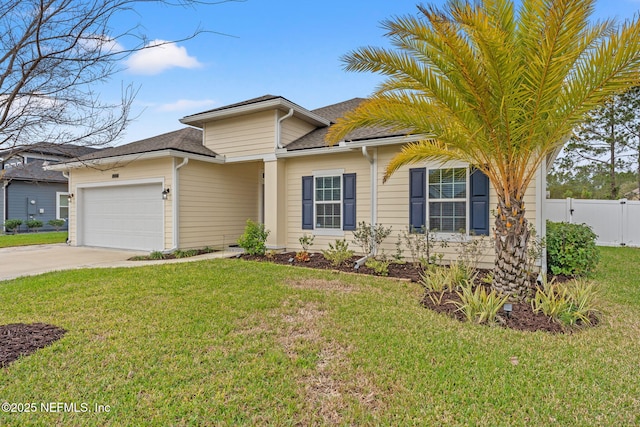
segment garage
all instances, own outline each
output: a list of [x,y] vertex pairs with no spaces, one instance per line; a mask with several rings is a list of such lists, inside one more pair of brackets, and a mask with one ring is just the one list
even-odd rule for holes
[[79,245],[125,249],[151,251],[164,249],[163,228],[163,216],[162,183],[152,183],[150,184],[124,185],[82,188],[78,199],[79,207]]

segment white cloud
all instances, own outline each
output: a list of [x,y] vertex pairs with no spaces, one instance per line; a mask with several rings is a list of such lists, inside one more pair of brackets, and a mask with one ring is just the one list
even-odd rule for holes
[[170,68],[177,67],[190,69],[199,67],[202,65],[195,57],[189,56],[185,47],[181,47],[174,43],[168,42],[161,40],[153,40],[143,49],[131,55],[126,63],[130,72],[135,74],[152,75],[158,74]]
[[171,103],[163,104],[159,105],[156,109],[158,111],[165,112],[169,112],[184,111],[191,110],[192,113],[197,113],[199,109],[213,108],[215,104],[215,101],[209,99],[201,100],[193,100],[181,99]]
[[88,36],[83,38],[79,40],[80,45],[84,47],[87,51],[91,51],[96,49],[100,49],[104,53],[116,53],[124,51],[124,47],[115,39],[111,38],[101,35],[96,35],[94,36]]

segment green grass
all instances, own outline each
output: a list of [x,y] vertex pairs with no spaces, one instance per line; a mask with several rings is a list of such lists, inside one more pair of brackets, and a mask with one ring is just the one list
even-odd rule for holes
[[383,279],[297,269],[291,267],[234,260],[218,260],[123,269],[70,271],[0,282],[0,324],[19,322],[48,322],[69,330],[60,341],[16,362],[0,372],[0,402],[58,402],[110,406],[110,413],[0,413],[0,426],[92,425],[373,425],[640,425],[640,382],[637,375],[640,364],[640,249],[603,249],[597,279],[604,287],[605,320],[600,326],[564,336],[521,332],[458,322],[425,309],[417,303],[423,292],[420,285]]
[[67,231],[61,232],[49,232],[29,233],[0,235],[0,248],[20,246],[35,245],[45,244],[64,243],[67,239]]

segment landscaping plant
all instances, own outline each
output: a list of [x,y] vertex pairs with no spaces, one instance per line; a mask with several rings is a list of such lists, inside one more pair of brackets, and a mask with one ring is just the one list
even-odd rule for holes
[[391,233],[391,227],[385,227],[381,224],[372,225],[363,221],[358,224],[357,230],[353,231],[354,243],[362,249],[362,255],[368,255],[373,253]]
[[37,232],[38,229],[43,227],[43,222],[39,220],[33,219],[31,219],[26,221],[26,225],[29,230],[32,230]]
[[554,274],[562,274],[574,276],[582,276],[587,275],[593,272],[599,260],[599,253],[595,243],[597,237],[590,227],[585,224],[574,224],[563,222],[557,222],[547,221],[547,234],[546,238],[547,250],[547,262],[549,270]]
[[270,232],[269,230],[265,230],[264,224],[260,224],[248,219],[246,225],[244,232],[238,240],[238,245],[245,250],[246,253],[250,255],[264,255],[266,251],[266,240]]
[[52,219],[48,221],[47,224],[51,226],[55,229],[56,232],[60,230],[65,224],[65,220],[61,219]]
[[372,257],[366,260],[365,266],[372,269],[376,275],[381,276],[388,276],[389,270],[390,261],[383,256],[378,258]]
[[331,262],[333,266],[338,266],[342,265],[351,259],[354,255],[354,251],[349,249],[349,244],[345,239],[339,240],[339,239],[334,242],[336,244],[328,243],[329,249],[322,251],[324,257]]
[[4,222],[4,226],[7,231],[16,234],[18,233],[19,229],[23,222],[19,219],[9,219]]
[[310,262],[310,256],[308,250],[313,244],[315,236],[305,234],[299,238],[299,242],[302,247],[302,250],[297,252],[295,256],[295,260],[299,262]]
[[[442,260],[443,254],[433,252],[436,242],[435,233],[426,227],[422,227],[419,229],[415,229],[411,227],[407,227],[402,233],[400,237],[408,249],[411,255],[412,263],[416,266],[422,266],[424,269],[427,265],[436,263],[438,259]],[[442,246],[446,245],[446,242],[440,242],[441,247]]]
[[488,294],[484,286],[476,286],[474,290],[472,281],[469,281],[462,287],[460,292],[456,292],[461,301],[450,301],[464,314],[468,321],[480,324],[485,323],[491,325],[496,324],[499,320],[498,312],[502,309],[509,297],[508,295],[502,296],[493,288]]
[[450,269],[441,266],[435,267],[426,269],[420,276],[420,283],[425,288],[427,296],[434,304],[441,305],[445,292],[453,292],[456,287],[453,282],[449,273]]
[[564,283],[555,283],[553,280],[549,281],[543,275],[543,281],[542,286],[537,288],[535,295],[531,302],[534,312],[541,312],[548,316],[553,320],[569,326],[580,323],[590,325],[592,317],[599,320],[602,312],[597,308],[599,292],[598,288],[594,282],[589,281],[582,279],[577,279]]

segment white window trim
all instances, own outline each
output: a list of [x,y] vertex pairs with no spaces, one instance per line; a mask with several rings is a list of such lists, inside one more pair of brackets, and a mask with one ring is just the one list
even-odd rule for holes
[[[344,187],[343,176],[346,170],[342,169],[334,169],[330,170],[324,170],[312,171],[313,179],[313,214],[314,222],[313,235],[343,237],[344,235],[343,225],[344,221],[343,214],[344,216],[343,207]],[[338,202],[340,209],[340,228],[317,228],[317,211],[316,207],[318,203],[316,199],[316,178],[325,177],[334,177],[339,175],[340,179],[340,198]]]
[[[426,171],[425,175],[426,185],[425,189],[426,193],[426,219],[427,226],[429,226],[430,210],[430,203],[432,200],[429,196],[429,171],[434,170],[464,168],[466,175],[466,196],[464,199],[460,198],[444,199],[432,199],[435,201],[444,201],[448,202],[465,201],[465,233],[461,235],[465,237],[465,241],[468,241],[472,238],[469,232],[470,206],[470,169],[469,165],[465,165],[457,162],[448,162],[443,164],[433,165],[426,165]],[[435,235],[436,240],[451,242],[460,241],[461,233],[455,232],[429,231]]]
[[[56,219],[63,219],[60,215],[60,207],[61,209],[60,200],[60,196],[64,196],[68,197],[69,196],[69,192],[56,192]],[[70,214],[70,206],[69,201],[66,207],[68,211],[69,216]],[[68,221],[68,216],[66,220]]]

